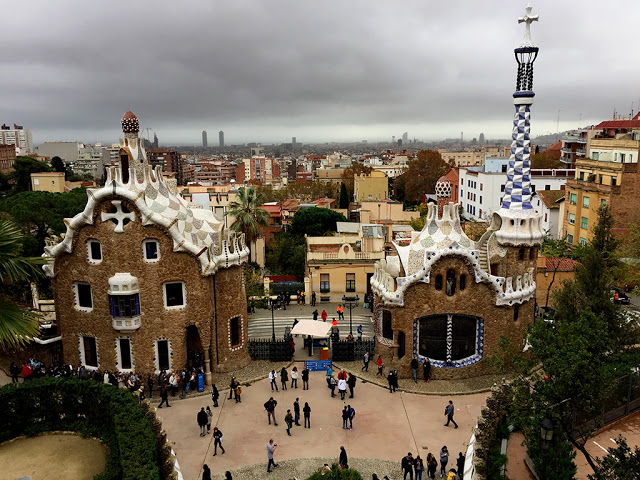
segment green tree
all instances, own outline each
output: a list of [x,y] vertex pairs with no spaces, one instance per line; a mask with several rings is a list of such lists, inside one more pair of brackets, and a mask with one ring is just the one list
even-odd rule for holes
[[550,153],[545,151],[541,152],[537,152],[531,155],[531,168],[536,169],[556,169],[564,167],[562,163],[559,159],[554,158]]
[[294,275],[299,278],[304,277],[304,273],[306,257],[306,247],[304,235],[290,233],[286,231],[277,232],[270,244],[266,257],[266,267],[272,274],[289,275]]
[[601,460],[594,474],[589,476],[589,480],[637,480],[640,476],[640,449],[637,445],[633,451],[629,447],[625,438],[619,436],[616,441],[617,447],[608,449],[608,455]]
[[409,201],[421,201],[424,195],[433,193],[435,190],[435,185],[438,179],[446,174],[451,168],[449,164],[443,160],[439,152],[431,150],[422,150],[417,153],[417,157],[409,162],[407,171],[405,173],[405,198]]
[[297,235],[320,236],[324,235],[328,232],[335,232],[337,228],[336,222],[349,222],[343,215],[336,211],[325,208],[311,207],[296,212],[293,218],[290,230],[292,234]]
[[31,173],[50,172],[51,168],[46,163],[40,162],[30,157],[20,156],[15,159],[13,167],[14,171],[9,175],[14,182],[15,187],[14,188],[16,192],[22,192],[31,190]]
[[407,174],[402,174],[396,178],[393,184],[393,191],[394,199],[401,202],[405,202],[406,175]]
[[[0,220],[0,280],[4,286],[18,282],[33,281],[41,277],[43,273],[40,267],[48,261],[42,257],[22,257],[22,234],[19,227],[9,220]],[[31,337],[36,336],[39,332],[38,315],[20,306],[5,295],[0,295],[0,346],[7,347],[19,347],[28,343]]]
[[553,269],[552,278],[548,286],[545,298],[545,308],[548,307],[551,289],[555,281],[556,274],[561,264],[562,259],[570,257],[572,251],[571,247],[566,241],[566,236],[561,239],[552,239],[548,237],[545,237],[542,247],[542,253],[546,258],[550,259],[550,263]]
[[231,202],[226,215],[236,217],[230,228],[234,231],[244,233],[246,242],[250,249],[253,243],[261,234],[262,228],[268,226],[270,217],[268,212],[259,207],[264,203],[264,198],[262,194],[258,193],[255,186],[252,186],[247,188],[243,187],[239,188],[236,201]]
[[339,204],[341,209],[348,209],[349,207],[349,203],[350,203],[348,194],[345,183],[341,183],[340,192],[340,200]]
[[51,169],[52,167],[55,172],[62,172],[67,173],[67,169],[65,164],[63,160],[58,156],[54,156],[51,160]]

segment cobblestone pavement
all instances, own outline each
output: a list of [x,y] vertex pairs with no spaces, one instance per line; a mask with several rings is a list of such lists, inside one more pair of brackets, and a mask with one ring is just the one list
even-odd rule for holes
[[[455,418],[460,428],[444,427],[444,409],[448,397],[397,392],[391,395],[388,390],[368,382],[357,381],[353,400],[346,396],[344,403],[338,395],[332,399],[325,380],[325,372],[312,372],[309,391],[298,389],[272,392],[267,379],[261,380],[243,389],[242,404],[228,399],[228,395],[221,395],[220,408],[214,408],[214,424],[223,432],[226,454],[213,457],[213,443],[211,435],[200,438],[195,416],[202,406],[212,405],[209,395],[189,398],[172,404],[172,408],[157,410],[170,439],[175,443],[175,449],[185,480],[200,479],[202,464],[206,462],[216,475],[229,470],[253,471],[249,466],[257,464],[255,476],[259,474],[259,464],[263,464],[263,477],[240,476],[239,478],[266,478],[266,445],[271,437],[279,445],[275,461],[292,460],[295,465],[310,473],[318,467],[313,460],[300,460],[315,457],[337,458],[340,445],[345,446],[352,464],[358,459],[377,459],[396,463],[398,472],[400,459],[410,451],[425,458],[428,452],[438,452],[443,445],[447,445],[452,455],[465,452],[473,427],[486,398],[486,393],[451,397],[455,404]],[[311,429],[294,426],[291,437],[287,436],[284,424],[286,409],[292,409],[296,396],[300,398],[301,406],[308,401],[311,408]],[[357,410],[352,430],[342,430],[340,411],[348,402]],[[276,416],[278,427],[268,424],[263,405],[271,395],[277,400]],[[288,479],[289,471],[279,470],[273,478]],[[304,363],[298,362],[298,370]],[[365,464],[374,460],[362,460]],[[291,475],[298,475],[293,469]]]

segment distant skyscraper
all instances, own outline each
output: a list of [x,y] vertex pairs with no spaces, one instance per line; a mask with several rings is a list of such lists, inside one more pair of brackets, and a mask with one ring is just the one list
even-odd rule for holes
[[461,132],[461,137],[460,138],[461,142],[465,141],[463,139],[463,132]]
[[159,148],[159,141],[156,133],[154,133],[154,139],[152,144],[152,148],[156,148],[155,149]]
[[297,142],[296,141],[296,137],[294,137],[296,136],[292,137],[292,145],[295,146]]
[[208,147],[207,134],[206,130],[205,132],[204,130],[202,133],[202,139],[203,147]]
[[485,138],[484,133],[480,133],[479,138],[479,140],[480,144],[484,144],[485,142]]
[[221,129],[221,131],[219,131],[219,145],[220,147],[224,147],[225,146],[224,141],[224,133]]
[[396,135],[392,136],[392,143],[395,143],[396,141],[396,137],[395,136]]
[[402,138],[403,144],[406,144],[408,140],[408,132],[405,132],[402,134]]

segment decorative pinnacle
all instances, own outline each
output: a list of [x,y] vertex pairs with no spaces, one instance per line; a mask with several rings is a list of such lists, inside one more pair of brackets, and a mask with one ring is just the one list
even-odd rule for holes
[[527,5],[524,16],[518,18],[518,23],[525,23],[525,32],[523,40],[520,47],[535,47],[531,39],[531,32],[530,28],[532,22],[539,20],[539,15],[531,15],[532,8],[531,5]]

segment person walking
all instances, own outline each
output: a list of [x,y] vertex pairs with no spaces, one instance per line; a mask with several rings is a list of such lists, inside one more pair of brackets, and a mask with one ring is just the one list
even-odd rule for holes
[[213,384],[212,391],[212,397],[213,405],[214,407],[218,407],[219,392],[215,384]]
[[214,452],[213,456],[217,456],[217,447],[219,446],[223,455],[225,453],[225,449],[222,445],[223,440],[223,436],[222,432],[217,428],[219,427],[214,427],[213,433],[214,443]]
[[354,390],[357,379],[355,375],[351,373],[350,372],[347,382],[349,389],[350,393],[349,398],[354,398]]
[[211,473],[210,469],[207,464],[204,464],[203,467],[203,471],[202,480],[211,480]]
[[200,436],[202,437],[206,435],[205,431],[208,419],[208,417],[204,407],[201,407],[201,410],[198,412],[197,417],[197,423],[199,427],[200,431]]
[[289,388],[294,388],[294,385],[296,389],[298,388],[297,384],[299,375],[298,372],[297,368],[298,367],[294,366],[291,373],[291,387]]
[[379,355],[376,364],[377,362],[378,371],[376,375],[376,376],[378,375],[383,376],[383,359],[382,361],[381,355]]
[[274,369],[269,373],[269,377],[271,388],[272,392],[273,391],[275,386],[275,391],[278,391],[277,380],[277,374]]
[[271,396],[268,401],[264,404],[264,407],[268,414],[268,417],[269,425],[271,425],[271,418],[273,418],[274,424],[276,426],[278,425],[276,421],[275,414],[275,409],[277,405],[277,401],[274,400]]
[[418,360],[414,357],[411,361],[411,365],[414,383],[417,383],[417,375],[419,364]]
[[337,309],[336,309],[338,316],[338,320],[344,320],[344,308],[341,306],[343,305],[338,305]]
[[300,411],[299,398],[296,398],[296,399],[293,405],[294,409],[294,422],[296,426],[300,426],[299,422],[300,416]]
[[323,322],[326,322],[327,318],[327,313],[325,309],[323,309],[321,313],[321,317]]
[[360,371],[364,371],[368,372],[368,367],[370,358],[369,353],[368,351],[364,354],[363,359],[363,366]]
[[458,457],[456,462],[457,468],[457,472],[459,479],[459,480],[463,480],[464,467],[465,461],[465,457],[462,452],[459,452],[459,457]]
[[12,383],[19,383],[19,381],[18,377],[20,373],[20,369],[16,363],[15,362],[11,362],[10,369],[10,374],[12,379]]
[[163,404],[166,404],[167,407],[170,407],[168,400],[168,394],[166,385],[162,387],[161,386],[160,393],[161,401],[158,407],[158,408],[162,408]]
[[425,468],[424,465],[423,461],[420,456],[419,454],[415,459],[414,467],[415,471],[415,476],[416,480],[422,480],[422,474]]
[[344,446],[340,446],[339,464],[342,469],[348,469],[348,459],[346,451]]
[[351,405],[347,405],[348,411],[349,426],[349,430],[352,430],[353,420],[353,419],[355,416],[355,410]]
[[430,363],[429,358],[425,358],[424,362],[423,363],[423,374],[425,383],[427,383],[429,380],[431,366]]
[[395,371],[391,370],[388,375],[387,377],[389,388],[390,393],[394,393],[396,389],[395,384],[395,377],[393,372]]
[[404,472],[404,477],[402,477],[406,480],[407,474],[409,474],[411,480],[413,480],[413,467],[415,462],[412,456],[412,452],[408,452],[407,456],[403,457],[401,464],[401,467]]
[[443,446],[439,453],[440,457],[440,474],[443,478],[446,474],[446,467],[448,463],[449,455],[449,454],[448,450],[446,446]]
[[341,377],[338,381],[338,388],[341,400],[344,400],[346,392],[347,387],[347,383],[345,379]]
[[313,316],[313,320],[316,321],[317,321],[319,313],[317,309],[315,309],[312,314]]
[[288,435],[291,436],[290,430],[293,425],[293,417],[290,409],[288,409],[284,419],[287,426],[286,430]]
[[267,448],[268,464],[267,473],[271,473],[271,466],[273,465],[274,468],[278,467],[278,464],[274,462],[274,454],[278,444],[274,444],[274,443],[273,439],[270,439]]
[[347,429],[348,427],[348,414],[349,414],[347,405],[346,407],[345,405],[341,413],[342,423],[342,429]]
[[283,366],[280,373],[281,379],[282,390],[286,390],[287,388],[288,377],[288,373],[287,369]]
[[309,370],[306,368],[302,370],[301,374],[303,385],[303,390],[308,390],[309,388]]
[[337,383],[334,377],[332,376],[328,378],[329,382],[329,387],[331,390],[331,397],[335,397],[335,389],[337,385]]
[[310,428],[310,414],[311,410],[309,405],[306,401],[305,404],[302,410],[303,410],[304,420],[304,428]]
[[448,427],[450,422],[453,422],[455,430],[459,427],[453,418],[454,416],[454,411],[455,409],[452,400],[449,400],[449,404],[445,407],[445,411],[444,414],[447,418],[447,423],[443,425]]
[[427,472],[428,476],[431,480],[435,479],[435,478],[438,462],[436,458],[432,453],[428,453],[427,460]]
[[206,407],[207,419],[207,435],[211,430],[211,426],[212,422],[213,414],[209,406]]

